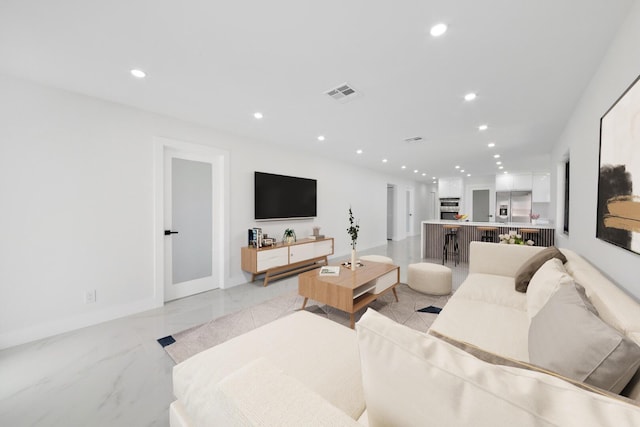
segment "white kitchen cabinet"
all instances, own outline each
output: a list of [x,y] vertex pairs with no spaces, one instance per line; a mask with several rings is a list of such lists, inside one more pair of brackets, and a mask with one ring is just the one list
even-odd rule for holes
[[512,174],[502,174],[496,175],[496,191],[525,191],[523,190],[532,191],[532,173],[514,173]]
[[497,192],[504,191],[511,191],[513,187],[513,176],[510,174],[498,174],[500,175],[496,175],[496,190]]
[[532,192],[532,201],[535,203],[546,203],[550,202],[550,181],[551,181],[549,173],[533,173]]
[[532,190],[532,173],[515,173],[517,174],[512,174],[513,178],[513,185],[512,190],[517,191],[528,190]]
[[462,198],[463,190],[463,178],[440,178],[438,182],[438,192],[440,198]]

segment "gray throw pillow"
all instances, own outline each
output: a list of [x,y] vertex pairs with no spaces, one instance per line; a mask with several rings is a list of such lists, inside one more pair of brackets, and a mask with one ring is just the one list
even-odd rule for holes
[[545,262],[553,258],[559,258],[563,263],[567,262],[566,257],[554,246],[550,246],[539,252],[527,260],[518,270],[515,277],[515,289],[519,292],[525,293],[532,277]]
[[532,320],[529,330],[529,359],[530,363],[579,381],[608,390],[614,393],[620,393],[633,376],[640,365],[640,347],[615,329],[604,322],[586,306],[576,286],[572,285],[561,286]]

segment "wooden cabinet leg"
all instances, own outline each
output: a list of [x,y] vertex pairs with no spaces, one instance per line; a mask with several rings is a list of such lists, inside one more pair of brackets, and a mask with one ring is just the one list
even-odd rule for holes
[[308,298],[306,297],[305,296],[301,309],[304,309],[305,308],[308,301]]
[[355,328],[355,315],[354,313],[350,313],[350,328],[353,329]]
[[396,302],[400,302],[399,301],[395,285],[394,285],[392,289],[392,291],[395,297]]

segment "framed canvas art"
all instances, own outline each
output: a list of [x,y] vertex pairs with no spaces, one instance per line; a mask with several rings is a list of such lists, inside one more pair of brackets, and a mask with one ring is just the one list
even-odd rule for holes
[[597,222],[596,236],[600,239],[636,253],[640,253],[640,88],[640,75],[602,117],[600,123],[600,149],[598,191]]

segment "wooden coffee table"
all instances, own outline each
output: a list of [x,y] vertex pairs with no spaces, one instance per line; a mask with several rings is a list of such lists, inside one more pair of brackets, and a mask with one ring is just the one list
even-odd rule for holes
[[[299,286],[298,293],[305,298],[301,309],[304,309],[309,298],[346,312],[350,314],[350,326],[353,330],[355,324],[354,317],[355,312],[366,306],[391,289],[397,301],[398,299],[395,287],[399,284],[399,266],[388,264],[365,261],[363,265],[359,267],[354,271],[347,267],[341,266],[339,276],[319,276],[320,269],[313,270],[298,275]],[[379,293],[373,293],[376,287],[385,289]]]

